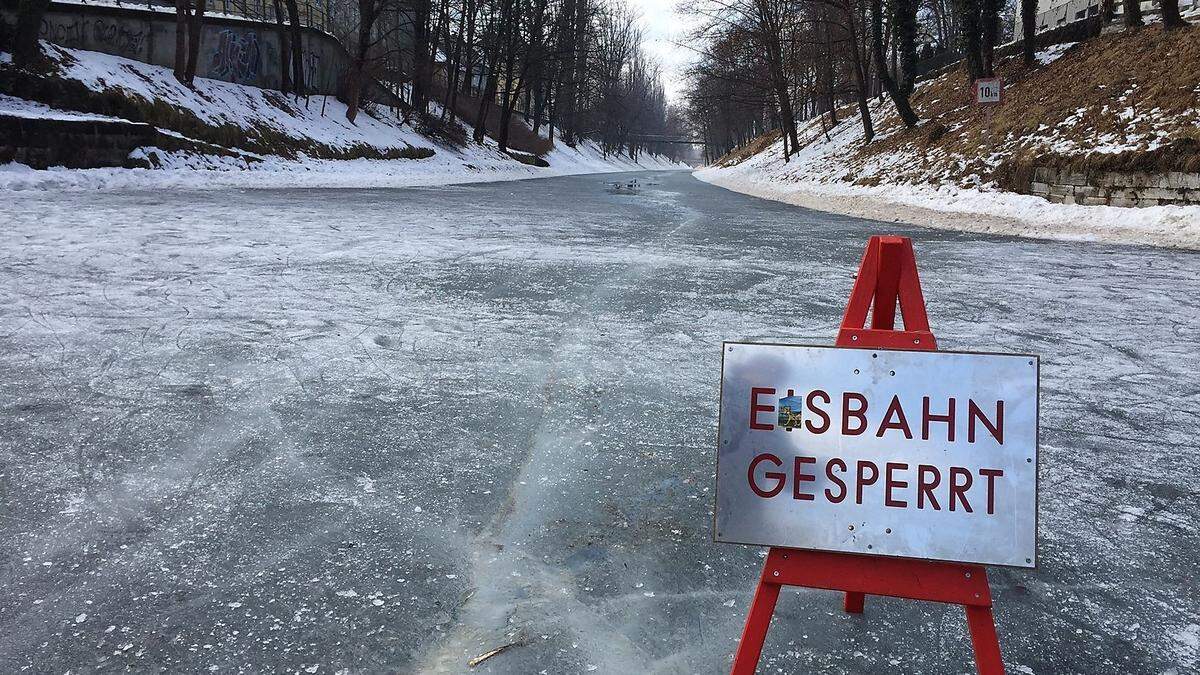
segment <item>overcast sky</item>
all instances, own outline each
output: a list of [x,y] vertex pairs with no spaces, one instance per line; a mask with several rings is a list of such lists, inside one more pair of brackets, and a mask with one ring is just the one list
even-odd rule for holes
[[687,65],[694,57],[693,51],[676,46],[675,41],[683,42],[687,32],[686,18],[675,12],[675,6],[679,0],[626,0],[642,17],[642,25],[646,34],[645,48],[650,55],[657,59],[663,70],[663,78],[667,96],[671,103],[682,103],[680,97],[684,89],[683,75]]

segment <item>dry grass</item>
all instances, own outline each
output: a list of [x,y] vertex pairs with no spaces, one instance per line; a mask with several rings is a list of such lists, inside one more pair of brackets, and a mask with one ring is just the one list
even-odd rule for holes
[[[970,80],[961,68],[921,86],[911,101],[925,123],[917,129],[901,130],[895,115],[888,115],[878,124],[884,138],[859,150],[865,158],[882,153],[899,153],[920,158],[900,179],[921,182],[933,173],[949,171],[960,176],[976,175],[1005,184],[1030,165],[1087,170],[1200,170],[1200,26],[1168,32],[1159,25],[1098,37],[1074,47],[1049,65],[1026,68],[1018,57],[1003,60],[998,70],[1005,82],[1005,100],[987,121],[984,111],[970,103]],[[1095,152],[1094,147],[1105,146],[1124,148],[1118,152]]]
[[772,145],[780,138],[781,134],[780,130],[772,130],[756,137],[746,144],[735,149],[723,156],[715,163],[719,166],[731,166],[739,163],[761,152]]
[[[508,147],[513,150],[539,156],[546,154],[554,148],[553,142],[534,133],[524,121],[519,113],[514,112],[509,122]],[[458,118],[473,124],[477,117],[480,101],[478,97],[464,95],[460,93],[456,100],[454,113]],[[500,125],[500,108],[498,104],[490,106],[485,123],[486,133],[493,139],[497,138]],[[435,100],[443,101],[444,91],[437,90],[435,94]]]

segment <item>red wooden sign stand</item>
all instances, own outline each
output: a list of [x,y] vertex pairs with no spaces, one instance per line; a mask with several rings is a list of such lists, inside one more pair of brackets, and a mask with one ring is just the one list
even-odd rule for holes
[[[993,618],[990,591],[985,568],[979,565],[772,547],[769,551],[732,667],[732,675],[754,675],[781,587],[785,585],[845,591],[844,612],[862,614],[866,594],[964,605],[979,675],[1002,675],[1004,670]],[[929,326],[911,241],[905,236],[872,236],[867,245],[835,345],[842,347],[889,348],[915,350],[936,350],[936,342]],[[903,330],[894,329],[897,301],[903,318]],[[873,303],[870,328],[864,327]]]

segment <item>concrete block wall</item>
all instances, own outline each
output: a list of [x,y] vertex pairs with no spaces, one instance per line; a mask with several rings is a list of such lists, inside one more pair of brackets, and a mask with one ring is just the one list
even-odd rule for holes
[[1200,173],[1171,172],[1155,174],[1131,172],[1099,172],[1081,173],[1048,168],[1035,168],[1029,188],[1030,194],[1041,196],[1052,202],[1070,204],[1126,206],[1131,207],[1176,204],[1200,204]]
[[0,113],[0,163],[16,161],[37,169],[59,166],[75,168],[120,167],[126,165],[129,154],[136,148],[154,144],[157,133],[155,128],[148,124],[114,120],[28,118]]

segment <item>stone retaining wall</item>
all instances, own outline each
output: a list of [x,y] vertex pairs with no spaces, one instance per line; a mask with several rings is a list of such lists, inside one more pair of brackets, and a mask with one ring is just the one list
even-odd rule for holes
[[155,128],[148,124],[118,120],[63,119],[31,118],[0,114],[0,163],[16,161],[36,169],[43,169],[55,166],[74,168],[119,167],[127,165],[129,153],[136,148],[153,144],[157,135]]
[[1030,194],[1041,196],[1055,203],[1136,207],[1175,204],[1200,204],[1200,173],[1169,172],[1161,174],[1110,172],[1079,173],[1048,168],[1035,168],[1029,188]]

